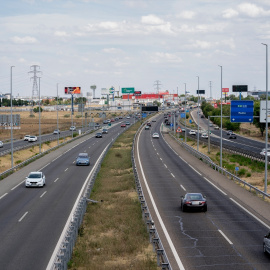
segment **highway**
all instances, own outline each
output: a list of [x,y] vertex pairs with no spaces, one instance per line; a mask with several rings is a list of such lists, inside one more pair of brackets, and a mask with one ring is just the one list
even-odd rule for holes
[[[147,203],[166,252],[173,269],[200,269],[207,270],[216,269],[220,270],[235,269],[239,270],[256,269],[270,269],[270,258],[262,252],[262,239],[270,227],[269,205],[254,196],[233,183],[229,183],[226,178],[204,165],[186,152],[177,145],[170,148],[159,131],[164,116],[160,116],[157,122],[152,124],[151,130],[142,130],[139,135],[136,146],[136,165],[140,172],[140,176]],[[181,196],[188,192],[199,192],[206,196],[208,203],[208,212],[182,212],[180,208]],[[160,133],[160,139],[152,139],[151,135],[154,131]],[[221,184],[215,184],[219,179]]]
[[[120,121],[110,127],[108,134],[104,134],[103,138],[95,138],[93,134],[87,135],[54,151],[1,181],[0,182],[0,250],[0,261],[1,269],[6,270],[27,269],[46,269],[72,208],[83,185],[100,155],[109,142],[125,129],[120,127]],[[46,186],[43,188],[25,188],[24,183],[24,179],[30,171],[35,171],[37,170],[43,171],[46,177]],[[75,160],[79,152],[87,152],[90,157],[90,166],[75,166]],[[132,124],[134,120],[130,119]]]

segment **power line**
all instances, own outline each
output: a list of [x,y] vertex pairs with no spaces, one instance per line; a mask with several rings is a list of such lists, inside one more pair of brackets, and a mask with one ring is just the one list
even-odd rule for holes
[[160,88],[158,87],[162,85],[159,80],[156,80],[154,86],[156,86],[157,93],[158,95]]
[[33,70],[28,72],[29,73],[33,73],[33,77],[30,78],[33,79],[32,95],[32,100],[33,102],[33,98],[36,97],[36,99],[39,95],[39,90],[37,80],[38,76],[36,75],[39,73],[41,73],[41,71],[38,71],[37,68],[41,68],[37,65],[33,65],[29,68],[33,68]]

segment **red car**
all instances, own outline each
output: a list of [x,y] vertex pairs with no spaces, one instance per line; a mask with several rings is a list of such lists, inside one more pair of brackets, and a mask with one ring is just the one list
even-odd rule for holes
[[126,124],[121,124],[121,127],[126,127]]

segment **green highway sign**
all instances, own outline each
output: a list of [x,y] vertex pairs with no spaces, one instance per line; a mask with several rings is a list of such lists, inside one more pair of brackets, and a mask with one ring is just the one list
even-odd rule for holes
[[133,94],[135,90],[134,86],[133,88],[131,87],[127,88],[122,88],[122,93],[125,94]]

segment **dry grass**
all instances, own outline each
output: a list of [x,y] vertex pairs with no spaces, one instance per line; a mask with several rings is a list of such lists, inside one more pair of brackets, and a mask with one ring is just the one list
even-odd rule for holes
[[141,209],[134,183],[134,178],[131,160],[131,147],[133,137],[138,126],[135,126],[120,136],[108,153],[102,164],[101,169],[97,177],[91,196],[91,198],[98,201],[103,200],[103,203],[93,204],[89,204],[83,223],[83,236],[78,238],[69,267],[71,269],[120,269],[158,269],[156,261],[156,257],[149,242],[149,237],[144,223],[142,217]]

